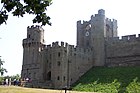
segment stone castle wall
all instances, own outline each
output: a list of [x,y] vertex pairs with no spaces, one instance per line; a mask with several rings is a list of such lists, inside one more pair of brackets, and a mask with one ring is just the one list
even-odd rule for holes
[[84,74],[91,68],[94,66],[109,66],[107,67],[114,66],[140,66],[140,33],[137,38],[136,35],[132,35],[124,36],[120,39],[117,34],[117,20],[113,19],[113,20],[110,19],[105,17],[105,11],[102,9],[98,11],[98,14],[92,15],[90,20],[81,22],[82,21],[77,21],[77,44],[76,46],[68,44],[69,43],[60,42],[62,43],[57,42],[53,42],[53,43],[49,45],[45,45],[44,42],[44,31],[42,27],[38,26],[32,26],[27,28],[27,38],[23,39],[23,61],[21,77],[24,78],[29,78],[33,81],[29,84],[36,87],[41,87],[45,86],[53,88],[64,88],[65,86],[69,87],[71,85],[75,82]]
[[[78,48],[72,45],[70,45],[67,43],[61,42],[60,46],[59,43],[60,42],[53,42],[52,45],[47,45],[45,49],[43,51],[45,52],[42,52],[44,56],[43,60],[45,64],[44,65],[44,80],[47,81],[52,81],[52,84],[54,88],[64,88],[65,86],[69,86],[79,79],[79,77],[80,77],[93,66],[92,55],[92,53],[90,49],[86,49]],[[50,75],[51,72],[51,77]]]
[[119,37],[112,38],[108,38],[106,42],[106,65],[111,66],[140,66],[140,34],[137,38],[136,35],[130,35],[126,36],[122,36],[122,37],[120,40]]

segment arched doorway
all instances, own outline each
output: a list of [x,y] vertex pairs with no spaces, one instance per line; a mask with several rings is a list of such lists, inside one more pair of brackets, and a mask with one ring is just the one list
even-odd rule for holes
[[47,80],[51,80],[51,72],[50,70],[47,74]]

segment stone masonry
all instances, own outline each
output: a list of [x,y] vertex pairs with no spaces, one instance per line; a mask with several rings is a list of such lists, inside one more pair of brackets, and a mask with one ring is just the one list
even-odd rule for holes
[[91,68],[95,66],[109,66],[107,67],[116,66],[139,66],[140,64],[140,34],[137,38],[136,35],[121,36],[123,37],[120,39],[117,34],[117,20],[113,19],[113,20],[110,19],[105,17],[105,11],[102,9],[100,9],[97,14],[91,16],[91,19],[88,21],[77,21],[77,44],[76,46],[68,44],[69,43],[59,42],[53,42],[52,44],[48,45],[44,44],[44,30],[43,28],[39,26],[35,26],[27,27],[27,38],[23,40],[23,60],[21,76],[23,80],[24,79],[29,78],[30,82],[27,84],[31,87],[58,88],[58,89],[66,87],[66,86],[69,87],[74,83],[85,73]]

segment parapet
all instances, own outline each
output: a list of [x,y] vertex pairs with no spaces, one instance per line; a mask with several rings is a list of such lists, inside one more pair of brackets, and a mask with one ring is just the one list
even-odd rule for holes
[[90,21],[86,21],[82,20],[84,21],[79,20],[78,22],[77,20],[77,31],[82,31],[80,30],[86,29],[87,26],[91,24],[91,22]]
[[60,45],[58,41],[54,42],[52,42],[52,44],[47,45],[46,48],[62,48],[60,47],[65,48],[69,46],[69,44],[65,42],[66,43],[62,42],[61,41]]
[[85,49],[72,45],[69,44],[65,42],[60,42],[60,44],[57,40],[56,42],[53,42],[53,43],[46,46],[46,49],[52,49],[56,48],[54,49],[58,48],[59,49],[60,48],[65,50],[69,50],[75,52],[84,54],[87,53],[91,53],[89,52],[93,50],[89,49]]
[[112,22],[117,23],[117,20],[115,19],[112,20],[114,21]]
[[112,23],[117,25],[117,20],[116,19],[112,19],[106,18],[106,24],[112,24]]
[[129,39],[129,41],[136,40],[140,37],[136,37],[136,34],[135,34],[133,35],[122,36],[122,40],[124,41],[128,41]]
[[136,39],[136,35],[129,35],[129,39],[131,40],[135,40]]
[[129,42],[127,41],[131,42],[132,41],[133,42],[139,40],[140,40],[140,33],[137,38],[136,34],[132,35],[128,35],[120,37],[122,38],[116,37],[111,37],[106,39],[108,43],[109,41],[110,43],[113,42],[113,43],[118,42]]
[[50,49],[51,48],[51,44],[47,45],[46,47]]
[[81,20],[79,20],[78,22],[77,20],[77,25],[81,25]]
[[107,18],[106,19],[107,22],[111,22],[111,19]]
[[98,14],[101,15],[105,15],[105,10],[101,9],[99,11],[98,9]]
[[37,25],[36,26],[32,25],[33,26],[28,26],[27,29],[27,31],[35,30],[39,30],[44,31],[44,30],[41,26]]
[[129,40],[129,36],[122,36],[122,40],[125,41]]

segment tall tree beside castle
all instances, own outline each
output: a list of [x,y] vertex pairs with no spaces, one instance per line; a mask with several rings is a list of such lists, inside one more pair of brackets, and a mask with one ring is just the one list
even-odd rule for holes
[[[23,17],[25,13],[26,14],[30,14],[35,15],[35,18],[33,19],[33,23],[41,23],[43,25],[47,25],[45,24],[51,25],[50,20],[49,22],[50,18],[51,17],[47,16],[46,11],[48,6],[50,6],[52,2],[51,1],[53,0],[21,0],[23,1],[19,0],[1,0],[0,18],[0,25],[4,23],[6,24],[6,22],[8,19],[9,13],[12,13],[13,16]],[[0,58],[0,72],[2,76],[5,73],[3,72],[7,72],[5,68],[2,67],[2,66],[4,62],[4,60],[3,62]]]
[[48,6],[50,6],[52,0],[21,0],[23,1],[19,0],[1,0],[1,6],[2,6],[0,10],[0,24],[6,23],[7,19],[8,19],[9,13],[12,13],[13,16],[23,17],[25,13],[26,14],[30,14],[35,15],[35,18],[33,19],[33,23],[41,23],[43,25],[47,25],[45,24],[51,25],[50,20],[49,22],[50,18],[51,17],[47,16],[47,15],[45,11],[46,11]]
[[44,42],[44,30],[43,28],[39,26],[35,26],[27,27],[27,38],[23,39],[23,62],[22,67],[21,78],[28,78],[32,81],[28,83],[28,86],[37,87],[64,88],[65,86],[69,87],[91,68],[97,66],[105,66],[109,67],[116,66],[140,66],[140,34],[138,38],[134,35],[122,36],[121,40],[118,36],[117,25],[117,20],[113,19],[113,20],[110,19],[105,16],[105,10],[101,9],[100,9],[97,14],[91,16],[91,19],[88,21],[77,21],[77,42],[76,46],[68,44],[69,43],[60,42],[62,43],[57,42],[53,42],[53,43],[49,45],[45,45]]

